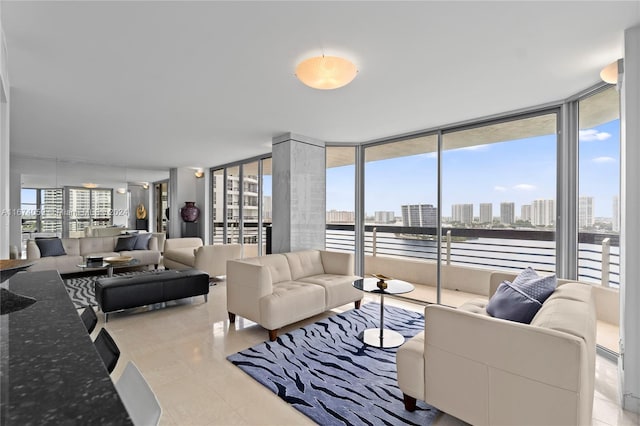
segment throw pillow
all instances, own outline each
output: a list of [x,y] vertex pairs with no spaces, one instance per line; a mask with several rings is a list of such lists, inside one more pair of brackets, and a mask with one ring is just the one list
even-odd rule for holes
[[528,267],[519,274],[513,281],[512,285],[526,293],[529,297],[533,298],[542,303],[553,293],[557,285],[557,280],[555,275],[540,277],[533,269]]
[[151,233],[144,233],[140,234],[137,234],[134,250],[146,250],[148,249],[149,241],[152,235]]
[[36,239],[35,242],[39,249],[41,257],[45,257],[60,256],[66,255],[62,242],[60,238],[46,238],[42,239]]
[[123,251],[130,251],[134,249],[136,242],[137,238],[136,236],[132,236],[130,237],[119,237],[115,248],[114,251],[118,252]]
[[493,317],[517,322],[529,324],[536,314],[542,305],[542,303],[531,297],[507,281],[501,283],[495,293],[488,302],[486,309],[488,314]]

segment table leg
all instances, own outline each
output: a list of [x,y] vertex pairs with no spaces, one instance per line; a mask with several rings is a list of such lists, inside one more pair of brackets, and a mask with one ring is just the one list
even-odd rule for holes
[[381,294],[380,305],[380,328],[373,328],[364,330],[360,335],[360,337],[365,344],[379,348],[391,348],[399,346],[404,343],[404,336],[398,332],[384,328],[384,294]]
[[109,266],[107,268],[107,276],[109,277],[113,277],[113,265],[109,264]]
[[380,332],[379,336],[380,342],[380,346],[383,346],[384,332],[384,293],[381,293],[380,306]]

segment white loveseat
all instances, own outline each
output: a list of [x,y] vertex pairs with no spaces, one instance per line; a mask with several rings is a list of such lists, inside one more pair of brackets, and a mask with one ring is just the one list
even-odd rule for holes
[[[517,425],[521,424],[558,425],[582,425],[591,423],[594,391],[595,360],[596,310],[591,286],[579,282],[559,282],[559,286],[544,303],[529,325],[491,317],[486,313],[487,299],[476,299],[456,308],[439,305],[428,305],[425,309],[425,330],[401,346],[397,353],[398,384],[405,396],[405,407],[410,410],[415,408],[416,399],[423,400],[439,409],[474,425]],[[492,279],[491,294],[495,292],[498,280]]]
[[352,286],[353,281],[359,277],[354,276],[354,254],[317,250],[300,251],[231,261],[227,262],[227,307],[230,321],[234,322],[237,314],[259,324],[268,330],[270,341],[276,341],[278,330],[282,327],[345,304],[353,302],[358,309],[364,293]]
[[34,265],[30,267],[29,271],[52,270],[56,270],[61,274],[74,273],[84,271],[78,265],[84,263],[85,256],[100,256],[104,257],[121,256],[130,256],[139,261],[136,266],[154,265],[157,269],[161,255],[158,249],[157,237],[153,236],[150,237],[146,250],[135,250],[115,252],[116,245],[119,237],[109,236],[106,237],[62,238],[61,241],[66,255],[58,256],[41,257],[41,252],[35,240],[29,240],[27,243],[27,259],[37,261]]

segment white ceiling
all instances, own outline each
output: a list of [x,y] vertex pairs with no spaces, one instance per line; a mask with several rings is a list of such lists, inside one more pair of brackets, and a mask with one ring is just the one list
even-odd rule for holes
[[[640,1],[579,2],[453,2],[339,2],[105,1],[1,1],[2,24],[7,38],[11,104],[11,153],[141,168],[208,167],[270,152],[271,138],[288,131],[332,142],[363,142],[563,99],[598,82],[600,68],[623,55],[623,29],[640,24]],[[334,91],[318,91],[302,85],[293,74],[299,60],[322,53],[343,55],[356,63],[360,73],[350,85]]]

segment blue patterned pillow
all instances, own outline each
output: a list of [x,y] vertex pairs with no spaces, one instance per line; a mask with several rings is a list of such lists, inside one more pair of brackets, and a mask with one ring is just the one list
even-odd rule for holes
[[501,283],[495,293],[488,302],[486,309],[488,314],[493,317],[517,322],[529,324],[536,314],[542,305],[542,303],[528,295],[507,281]]
[[513,281],[512,285],[520,290],[530,297],[542,303],[553,293],[557,285],[556,275],[540,277],[532,268],[528,267],[519,274]]

